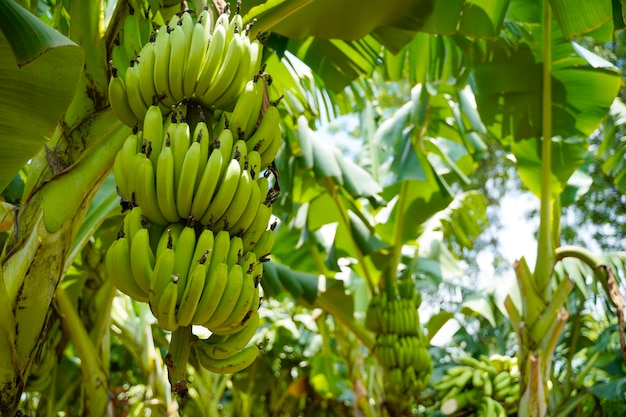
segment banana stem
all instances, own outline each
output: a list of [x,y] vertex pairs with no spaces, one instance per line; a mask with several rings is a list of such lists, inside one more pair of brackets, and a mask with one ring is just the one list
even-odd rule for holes
[[350,222],[347,216],[347,210],[339,197],[335,188],[329,177],[325,177],[324,182],[327,189],[334,201],[340,214],[341,223],[345,228],[350,238],[350,240],[354,248],[354,255],[362,269],[369,288],[371,293],[374,294],[375,290],[374,281],[371,273],[365,261],[365,258],[358,245],[355,239],[350,226]]
[[165,362],[168,368],[169,380],[172,387],[172,391],[184,399],[187,391],[186,380],[187,366],[193,335],[191,325],[184,327],[180,327],[172,333],[170,345],[168,353]]
[[543,29],[542,106],[542,138],[541,163],[540,220],[536,264],[534,276],[538,289],[544,294],[544,298],[548,299],[550,289],[549,282],[554,261],[554,256],[552,242],[553,236],[552,229],[551,160],[552,115],[551,62],[551,21],[550,4],[548,0],[544,0]]
[[89,416],[104,415],[109,400],[108,395],[108,379],[106,374],[104,373],[99,354],[83,324],[83,323],[62,285],[56,289],[56,297],[57,303],[63,316],[62,324],[64,328],[70,335],[75,346],[80,359],[84,385],[86,392],[86,397],[90,400],[86,402]]
[[405,220],[405,216],[403,215],[407,198],[406,198],[408,191],[408,181],[404,181],[401,186],[401,188],[397,203],[401,207],[398,207],[398,218],[396,225],[392,250],[390,258],[390,269],[388,273],[383,276],[386,291],[389,300],[394,299],[397,293],[397,275],[398,267],[400,262],[403,244],[402,239],[402,234],[404,230]]

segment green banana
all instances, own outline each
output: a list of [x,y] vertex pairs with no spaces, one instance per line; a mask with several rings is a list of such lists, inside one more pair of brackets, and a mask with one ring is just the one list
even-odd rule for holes
[[248,230],[244,232],[243,236],[244,252],[252,249],[263,232],[267,230],[272,211],[271,207],[263,203],[259,207],[254,219]]
[[203,291],[192,321],[193,324],[204,325],[211,317],[217,308],[219,302],[225,290],[228,279],[228,266],[224,263],[220,263],[216,266],[215,266],[212,273],[207,272],[205,287]]
[[250,366],[257,358],[259,353],[259,349],[256,345],[252,345],[245,348],[239,352],[228,358],[220,360],[212,359],[201,350],[198,350],[198,360],[201,366],[210,371],[215,373],[224,374],[236,373]]
[[237,160],[232,159],[227,166],[223,177],[207,210],[201,220],[201,224],[213,225],[224,213],[232,200],[237,188],[241,175],[241,168]]
[[231,313],[238,300],[243,284],[243,276],[244,276],[241,265],[235,264],[229,268],[228,276],[226,286],[217,306],[217,307],[207,322],[202,325],[206,327],[210,330],[221,326]]
[[206,355],[213,359],[221,360],[226,359],[241,351],[250,341],[255,334],[260,323],[260,317],[258,312],[255,312],[246,323],[246,326],[242,328],[239,332],[225,336],[221,336],[214,333],[206,340],[198,340],[198,347],[203,350]]
[[124,79],[118,74],[118,70],[116,67],[112,67],[112,75],[108,87],[108,96],[109,102],[114,113],[121,122],[130,127],[136,127],[139,121],[135,115],[130,105]]
[[170,30],[167,25],[163,25],[156,34],[154,47],[155,51],[154,80],[155,87],[160,99],[162,99],[165,105],[170,106],[176,104],[171,92],[169,82],[169,70],[171,51],[171,41],[169,32]]
[[121,229],[116,240],[112,243],[107,252],[105,263],[108,275],[113,283],[120,291],[134,299],[141,302],[148,302],[148,296],[142,290],[134,279],[131,265],[130,254],[130,240]]
[[219,182],[223,164],[223,160],[222,153],[217,149],[212,151],[201,177],[194,196],[193,198],[190,213],[204,225],[207,225],[202,220],[210,204],[216,190]]
[[275,237],[275,233],[272,229],[268,229],[261,233],[257,241],[252,248],[252,252],[255,254],[258,259],[265,259],[269,256],[274,243]]
[[184,67],[186,59],[186,34],[182,26],[182,17],[178,23],[169,34],[170,38],[171,47],[169,67],[169,85],[173,100],[179,102],[183,100],[184,96],[183,87]]
[[143,121],[143,136],[147,141],[151,142],[152,151],[150,157],[156,172],[158,172],[158,160],[161,150],[163,147],[164,138],[163,129],[163,114],[159,105],[152,104],[148,109]]
[[201,23],[201,18],[199,17],[193,28],[189,50],[183,76],[183,93],[186,98],[192,98],[195,93],[196,84],[201,68],[202,63],[208,51],[207,50],[211,36],[210,31],[210,25],[206,26]]
[[150,287],[153,274],[153,270],[155,263],[155,256],[150,245],[150,236],[146,222],[140,230],[130,237],[130,261],[134,279],[137,283],[144,293],[148,294]]
[[237,71],[243,52],[243,41],[241,37],[238,33],[233,36],[229,43],[228,41],[229,33],[227,33],[226,46],[227,49],[222,62],[215,76],[208,89],[200,98],[201,102],[208,107],[212,107],[214,103],[229,87],[236,77]]
[[161,328],[165,330],[174,331],[179,327],[178,323],[176,321],[176,310],[178,294],[179,290],[177,277],[174,275],[166,287],[159,301],[156,317]]
[[130,184],[132,165],[132,161],[140,148],[139,144],[139,140],[142,139],[137,133],[136,127],[132,133],[128,136],[114,160],[113,173],[118,188],[123,198],[127,201],[131,201],[132,195]]
[[175,129],[171,139],[171,146],[174,157],[174,167],[175,171],[174,175],[175,181],[174,183],[176,192],[178,193],[179,182],[177,181],[181,176],[183,164],[188,150],[191,144],[190,129],[188,124],[184,120],[179,122],[175,125]]
[[180,302],[176,315],[178,324],[183,327],[188,326],[192,323],[194,315],[198,307],[199,302],[201,298],[205,283],[206,277],[206,269],[205,258],[201,258],[201,262],[194,262],[194,268],[192,273],[191,273]]
[[223,226],[225,230],[230,228],[225,225],[235,224],[241,217],[246,209],[253,191],[254,183],[249,172],[244,170],[241,174],[235,193],[230,203],[225,211],[219,219],[215,223],[215,230],[219,230]]
[[157,196],[159,208],[164,217],[168,222],[173,223],[181,220],[178,212],[174,181],[175,181],[174,158],[169,139],[167,137],[166,142],[159,155],[157,164],[156,179],[156,184]]
[[138,153],[133,161],[133,166],[135,177],[132,183],[131,191],[134,195],[136,203],[141,207],[144,215],[150,222],[161,225],[165,225],[169,223],[163,216],[159,208],[158,198],[156,194],[156,181],[154,169],[151,161],[147,155],[143,153]]
[[213,31],[205,57],[196,83],[195,92],[196,99],[202,97],[213,85],[214,79],[220,67],[221,67],[226,48],[226,27],[218,21]]
[[184,219],[190,217],[193,198],[195,190],[196,179],[199,175],[199,171],[202,163],[201,158],[201,144],[196,141],[191,144],[186,153],[181,169],[176,195],[176,203],[179,216]]
[[241,94],[244,88],[246,83],[250,78],[251,55],[249,38],[243,34],[235,34],[233,40],[238,37],[241,50],[236,70],[233,77],[225,91],[219,95],[212,101],[215,107],[229,111],[233,111],[235,105],[238,98]]
[[134,9],[130,6],[130,11],[124,20],[123,27],[123,44],[126,50],[127,56],[132,58],[137,56],[142,48],[142,43],[139,19]]
[[148,108],[148,104],[145,102],[140,90],[140,76],[138,72],[138,65],[132,65],[127,69],[125,77],[125,85],[129,104],[132,111],[139,123],[143,123],[144,118]]
[[[242,235],[254,220],[257,211],[261,203],[261,192],[258,181],[252,181],[251,185],[250,194],[247,204],[246,204],[242,213],[237,221],[229,224],[229,229],[233,235]],[[250,178],[252,178],[252,174],[250,174]],[[235,196],[233,200],[237,197]]]
[[154,68],[156,56],[155,53],[154,43],[148,42],[143,47],[140,52],[136,66],[138,67],[139,83],[140,89],[144,102],[149,105],[158,103],[158,95],[154,83]]
[[[197,239],[193,221],[190,221],[182,231],[174,247],[175,256],[174,269],[174,274],[178,275],[178,283],[183,289],[186,287],[189,274],[189,270],[192,263]],[[178,296],[178,303],[181,299],[184,291],[180,290]]]

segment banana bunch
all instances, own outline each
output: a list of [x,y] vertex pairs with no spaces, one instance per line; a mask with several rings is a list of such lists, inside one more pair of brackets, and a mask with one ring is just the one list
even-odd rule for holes
[[[112,76],[109,83],[109,101],[118,118],[133,129],[115,158],[113,172],[126,214],[116,239],[106,253],[106,269],[114,284],[119,290],[138,301],[146,302],[162,328],[173,332],[182,326],[201,325],[213,332],[207,340],[194,340],[193,356],[195,361],[211,371],[223,373],[235,372],[251,364],[258,355],[257,347],[248,345],[259,324],[260,285],[264,261],[268,260],[275,238],[275,223],[270,225],[272,206],[279,192],[278,174],[273,163],[282,142],[278,101],[270,102],[268,90],[271,80],[261,67],[262,45],[249,37],[251,25],[244,26],[239,10],[231,15],[228,10],[215,18],[212,9],[206,8],[197,13],[186,10],[172,17],[169,22],[151,34],[148,43],[136,38],[120,58],[112,57]],[[133,36],[135,24],[131,19],[133,29],[124,29],[124,37]],[[130,55],[128,68],[120,64]]]
[[484,417],[496,416],[501,417],[516,414],[519,398],[519,371],[516,358],[497,354],[489,357],[481,355],[479,359],[467,356],[461,359],[461,364],[448,369],[445,375],[434,387],[440,400],[440,409],[443,415],[452,415],[466,409],[469,416]]
[[[124,71],[113,71],[109,86],[109,99],[114,112],[122,122],[131,127],[140,125],[151,105],[159,104],[165,111],[184,100],[190,100],[205,107],[232,111],[249,80],[253,79],[260,70],[262,55],[262,45],[258,39],[251,40],[249,36],[251,25],[243,25],[242,17],[238,12],[232,15],[228,10],[215,19],[209,7],[199,12],[196,22],[192,16],[192,11],[188,10],[173,16],[167,24],[160,27],[130,60],[131,65]],[[132,53],[139,46],[132,42],[125,52]],[[124,57],[118,58],[112,57],[114,69]],[[124,34],[126,39],[126,24]]]
[[[255,245],[246,251],[244,244],[244,237],[232,236],[226,231],[215,232],[205,227],[197,228],[194,221],[174,223],[163,229],[147,223],[140,207],[134,207],[126,215],[120,232],[107,253],[106,265],[109,276],[118,289],[138,301],[148,302],[154,315],[163,329],[173,331],[182,326],[203,325],[216,335],[224,336],[240,332],[251,324],[260,302],[260,281],[263,271],[261,258],[269,253],[272,244]],[[262,231],[265,236],[273,235],[273,230]]]
[[389,299],[385,292],[376,294],[371,301],[366,314],[366,327],[377,334],[376,341],[373,351],[381,365],[386,369],[386,390],[388,396],[406,397],[411,395],[416,396],[427,386],[433,367],[424,336],[420,328],[419,314],[417,310],[421,302],[421,295],[417,293],[411,280],[405,279],[398,282],[398,297]]
[[[198,222],[215,230],[228,230],[236,234],[248,236],[247,241],[256,241],[256,231],[247,234],[248,229],[258,227],[258,223],[269,220],[271,199],[267,198],[269,190],[268,172],[261,176],[276,155],[250,150],[244,140],[235,140],[230,129],[224,129],[212,140],[210,135],[216,136],[202,119],[193,128],[186,122],[182,110],[174,110],[163,124],[163,115],[158,105],[152,105],[145,115],[142,132],[134,128],[125,141],[114,162],[113,172],[120,193],[124,200],[141,207],[144,215],[149,222],[161,225],[166,225],[193,217]],[[271,118],[263,117],[259,128],[255,134],[264,131],[264,123]],[[280,132],[278,120],[273,118],[273,126]],[[280,145],[280,137],[276,136],[274,142]],[[268,110],[265,114],[274,114]]]

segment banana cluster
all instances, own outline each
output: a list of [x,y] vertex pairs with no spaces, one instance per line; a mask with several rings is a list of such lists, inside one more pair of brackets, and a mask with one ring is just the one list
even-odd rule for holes
[[420,328],[419,314],[417,310],[421,302],[420,294],[415,289],[411,280],[406,279],[400,281],[398,287],[399,296],[390,300],[385,292],[376,295],[372,298],[366,314],[366,327],[377,334],[376,341],[373,351],[379,362],[386,369],[386,390],[388,395],[406,396],[407,394],[416,396],[427,386],[433,367],[425,338]]
[[[268,177],[262,174],[273,160],[278,150],[276,146],[261,149],[257,146],[249,148],[252,143],[264,143],[265,139],[258,139],[260,134],[280,145],[280,126],[276,107],[270,106],[263,115],[258,129],[248,140],[235,139],[230,129],[223,128],[219,134],[211,130],[201,119],[192,130],[181,111],[175,109],[163,124],[163,116],[159,106],[154,105],[149,108],[144,120],[142,131],[133,130],[124,143],[114,162],[113,173],[122,198],[133,205],[142,206],[143,213],[149,222],[162,225],[173,223],[193,217],[196,221],[215,230],[228,230],[237,235],[248,235],[254,242],[258,236],[246,232],[259,222],[267,221],[269,209],[263,209],[271,204],[271,194],[268,200]],[[272,130],[271,135],[267,135],[267,130]]]
[[519,370],[517,366],[517,358],[495,354],[489,357],[481,355],[479,359],[467,356],[461,359],[461,364],[448,369],[443,378],[434,387],[440,400],[440,411],[445,415],[454,415],[462,411],[469,416],[483,417],[516,415],[519,399]]
[[[168,23],[151,34],[149,41],[142,45],[137,54],[130,56],[130,65],[123,74],[114,68],[109,85],[109,99],[114,112],[122,122],[131,127],[140,125],[151,105],[160,105],[165,114],[171,106],[186,100],[191,100],[205,107],[232,111],[247,83],[259,73],[262,55],[262,45],[258,39],[251,40],[249,36],[251,25],[244,26],[240,13],[229,14],[228,10],[214,19],[208,7],[197,14],[197,21],[192,16],[192,11],[188,10],[173,16]],[[130,46],[123,51],[131,55],[134,49]],[[125,23],[124,32],[127,38]]]
[[115,55],[109,87],[109,101],[118,118],[133,129],[115,158],[113,172],[124,207],[128,210],[117,238],[109,248],[106,258],[107,271],[117,289],[138,301],[148,303],[161,328],[173,332],[182,327],[197,325],[207,327],[213,333],[209,339],[193,341],[193,356],[198,363],[213,372],[230,373],[245,368],[257,358],[258,347],[248,345],[259,324],[258,308],[262,298],[260,285],[263,268],[273,246],[275,224],[271,225],[272,204],[279,192],[278,174],[273,162],[282,142],[278,101],[270,102],[268,88],[272,79],[261,68],[262,48],[260,42],[249,38],[250,25],[244,26],[239,12],[231,15],[227,9],[215,19],[211,9],[206,8],[196,14],[190,10],[182,11],[151,35],[147,43],[137,33],[136,17],[124,26],[124,38],[134,39],[124,52],[130,57],[130,66],[117,69]]

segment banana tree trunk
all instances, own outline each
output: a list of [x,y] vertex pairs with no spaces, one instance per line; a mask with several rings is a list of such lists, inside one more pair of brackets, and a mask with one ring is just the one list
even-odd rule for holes
[[[25,196],[20,207],[15,226],[0,259],[3,286],[0,290],[0,310],[2,317],[3,340],[0,344],[0,408],[3,417],[14,416],[27,379],[33,355],[45,339],[44,322],[54,294],[66,268],[65,260],[76,232],[97,190],[109,173],[116,153],[130,130],[120,123],[108,107],[84,119],[80,124],[70,127],[62,123],[49,143],[32,162]],[[99,386],[107,395],[108,383],[103,371],[93,377],[100,379]]]

